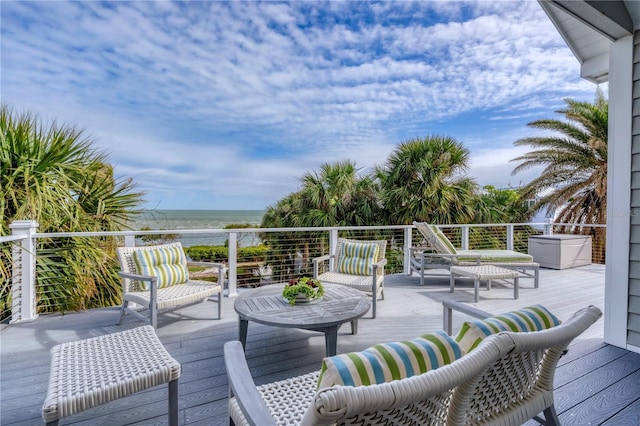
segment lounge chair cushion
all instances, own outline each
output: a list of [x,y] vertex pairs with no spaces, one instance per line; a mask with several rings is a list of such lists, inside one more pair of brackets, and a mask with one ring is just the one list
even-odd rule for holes
[[[461,255],[455,259],[460,263],[469,262],[475,263],[477,256],[481,256],[480,260],[485,263],[489,262],[504,263],[528,263],[533,262],[533,256],[527,254],[509,250],[479,249],[481,250],[458,250],[456,254]],[[470,257],[465,257],[466,255]]]
[[329,387],[334,385],[351,386],[363,386],[388,382],[420,374],[447,364],[462,356],[462,352],[457,342],[443,331],[438,331],[412,340],[387,343],[375,345],[361,352],[354,352],[328,357],[323,360],[321,371],[318,382],[318,389]]
[[337,272],[353,275],[372,275],[372,264],[376,262],[378,254],[379,247],[377,243],[351,242],[344,241],[341,246],[341,252],[338,261]]
[[490,335],[504,331],[523,332],[528,332],[539,331],[559,325],[560,322],[558,318],[542,305],[534,305],[522,309],[490,317],[483,320],[474,320],[464,322],[455,338],[464,353],[468,353],[480,344],[483,339]]
[[447,253],[452,254],[457,254],[457,250],[448,238],[439,227],[435,225],[431,225],[432,230],[438,241],[440,245],[441,244],[445,254]]
[[[186,258],[181,247],[164,247],[149,249],[142,248],[134,250],[133,257],[138,274],[152,276],[156,276],[158,280],[158,288],[163,288],[187,282],[189,277],[188,272]],[[147,282],[139,282],[139,288],[142,290],[147,290]]]
[[414,224],[427,240],[430,246],[439,254],[456,254],[457,252],[453,245],[440,229],[437,225],[430,225],[424,222],[414,222]]

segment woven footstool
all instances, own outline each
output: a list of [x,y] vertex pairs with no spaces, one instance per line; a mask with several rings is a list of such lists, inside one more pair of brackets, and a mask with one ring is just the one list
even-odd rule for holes
[[58,425],[58,420],[97,406],[161,384],[168,383],[169,393],[169,424],[178,425],[178,381],[181,371],[181,365],[170,356],[158,338],[152,326],[144,326],[133,329],[78,341],[60,344],[51,349],[52,359],[48,390],[42,409],[42,418],[47,425]]
[[474,279],[474,301],[478,303],[479,295],[479,287],[480,281],[488,281],[487,288],[489,291],[491,287],[491,280],[496,279],[514,279],[514,299],[518,299],[519,295],[519,272],[509,269],[502,268],[494,265],[479,265],[477,266],[454,266],[450,267],[450,292],[454,293],[455,281],[456,275]]

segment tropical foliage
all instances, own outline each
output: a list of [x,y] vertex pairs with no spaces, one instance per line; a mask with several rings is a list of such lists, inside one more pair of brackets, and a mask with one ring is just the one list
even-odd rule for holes
[[[3,236],[9,232],[9,224],[16,220],[35,220],[38,224],[38,232],[72,232],[113,231],[126,229],[141,202],[141,193],[135,192],[131,179],[118,179],[114,177],[112,168],[107,162],[106,154],[93,149],[93,141],[75,126],[46,123],[29,113],[16,114],[3,104],[0,109],[0,229]],[[40,311],[81,309],[120,303],[120,287],[114,255],[116,242],[113,238],[78,237],[72,238],[38,239],[37,286],[39,287],[37,304]],[[2,312],[7,312],[10,302],[8,268],[4,264],[1,295]],[[7,263],[11,257],[9,245],[3,245],[2,260]]]
[[[383,219],[376,183],[370,175],[359,170],[354,162],[348,160],[330,164],[322,164],[319,171],[307,173],[302,177],[300,190],[287,196],[268,208],[263,218],[261,226],[273,228],[290,227],[352,226],[381,224]],[[267,261],[274,269],[274,273],[280,277],[297,276],[310,273],[310,258],[326,253],[328,241],[325,233],[309,231],[293,235],[288,233],[264,233],[261,237],[271,248],[272,255]],[[293,240],[302,241],[297,245],[290,245]],[[317,248],[312,254],[310,247]]]
[[[521,162],[513,171],[513,175],[536,166],[544,166],[543,173],[523,188],[523,196],[529,198],[540,197],[534,207],[535,211],[544,208],[556,212],[555,222],[564,223],[606,224],[608,121],[608,103],[601,90],[598,89],[594,103],[565,99],[566,106],[556,112],[565,116],[565,120],[546,119],[530,122],[529,126],[549,132],[541,136],[524,138],[514,142],[516,146],[530,146],[534,150],[512,160]],[[604,247],[604,228],[585,228],[580,232],[594,234],[594,247]]]
[[474,216],[473,202],[478,188],[474,180],[465,175],[469,160],[469,150],[460,143],[452,138],[444,136],[430,136],[423,138],[418,138],[402,143],[393,151],[384,165],[377,170],[377,175],[380,181],[382,202],[386,207],[389,224],[409,224],[415,221],[426,221],[432,223],[470,223]]

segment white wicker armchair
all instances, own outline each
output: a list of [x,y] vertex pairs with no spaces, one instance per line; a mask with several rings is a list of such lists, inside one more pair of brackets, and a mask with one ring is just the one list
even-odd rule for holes
[[[385,257],[387,240],[374,240],[370,241],[362,240],[354,240],[339,238],[337,245],[335,255],[326,255],[319,257],[313,259],[314,277],[325,283],[338,284],[347,286],[364,292],[372,296],[372,318],[376,318],[376,303],[378,298],[384,300],[384,267],[387,262]],[[340,269],[342,264],[341,260],[346,258],[345,251],[347,246],[360,245],[377,245],[377,251],[375,257],[368,266],[369,271],[358,273],[346,273]],[[329,261],[328,268],[321,272],[321,265]]]
[[[532,418],[550,425],[560,424],[554,409],[553,382],[557,362],[571,341],[595,322],[602,315],[598,308],[591,306],[579,311],[563,324],[543,331],[523,333],[505,332],[489,336],[475,349],[453,362],[422,374],[390,382],[366,386],[333,386],[316,390],[318,372],[256,387],[253,382],[240,343],[236,341],[228,342],[224,346],[226,368],[230,387],[229,413],[231,422],[236,425],[268,425],[281,424],[324,425],[399,424],[460,425],[489,424],[512,425],[521,424]],[[544,412],[544,420],[537,416]]]
[[[165,248],[178,248],[182,251],[182,244],[178,242],[163,245],[139,247],[118,247],[117,252],[121,269],[119,274],[122,278],[123,291],[121,312],[118,324],[121,323],[126,313],[129,313],[152,325],[155,330],[157,326],[157,310],[172,308],[205,300],[217,294],[217,315],[218,319],[222,318],[222,305],[224,281],[226,269],[225,265],[221,263],[205,262],[189,262],[193,265],[217,268],[218,283],[206,281],[189,279],[184,283],[172,285],[164,288],[157,288],[158,277],[150,275],[141,275],[137,269],[133,254],[135,250],[153,250]],[[138,304],[148,309],[148,317],[129,307],[130,302]],[[140,283],[148,283],[146,290]]]

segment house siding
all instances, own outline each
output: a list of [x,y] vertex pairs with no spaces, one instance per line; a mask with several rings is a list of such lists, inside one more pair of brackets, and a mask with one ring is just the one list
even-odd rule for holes
[[631,226],[629,274],[629,298],[627,328],[627,343],[640,348],[640,239],[640,201],[637,196],[640,192],[640,31],[635,31],[634,36],[633,63],[633,95],[632,118],[632,172],[631,187],[632,191],[631,204]]

